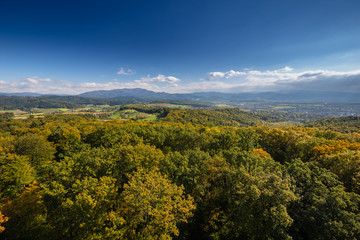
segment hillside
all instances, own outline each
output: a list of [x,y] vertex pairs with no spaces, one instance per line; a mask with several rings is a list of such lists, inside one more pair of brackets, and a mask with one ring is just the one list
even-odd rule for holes
[[[255,92],[231,92],[227,93],[221,92],[205,92],[183,93],[176,93],[156,92],[140,88],[129,89],[125,88],[124,89],[102,90],[91,91],[71,96],[102,99],[116,99],[124,101],[127,98],[135,99],[138,101],[165,100],[163,99],[172,100],[176,99],[189,100],[195,100],[207,102],[217,102],[236,103],[246,101],[256,101],[279,102],[337,102],[360,103],[360,95],[356,93],[344,92],[333,92],[311,91],[293,91]],[[0,93],[0,96],[42,97],[46,95],[43,94],[28,92],[21,92],[17,93]],[[55,93],[49,96],[57,96]]]
[[115,98],[103,98],[100,96],[96,97],[71,96],[45,95],[33,97],[31,96],[0,96],[0,110],[20,109],[41,108],[70,108],[83,107],[86,105],[108,105],[112,106],[117,105],[124,105],[138,103],[170,104],[182,105],[186,105],[194,107],[208,107],[213,106],[213,104],[205,102],[194,100],[184,99],[148,98],[145,96],[118,96]]
[[214,109],[210,110],[200,109],[182,109],[172,110],[161,120],[168,122],[188,123],[195,124],[201,124],[209,126],[246,126],[261,125],[265,123],[265,122],[255,115],[251,113],[236,109],[224,108],[226,109]]
[[82,97],[99,98],[103,98],[108,99],[112,98],[133,97],[151,100],[168,99],[177,99],[198,100],[208,102],[225,102],[230,103],[230,102],[253,101],[268,101],[281,102],[285,101],[296,102],[308,102],[313,101],[322,102],[326,101],[335,102],[360,102],[360,95],[355,93],[333,92],[309,91],[270,92],[259,92],[261,93],[249,92],[226,93],[220,92],[199,92],[179,94],[180,93],[174,93],[156,92],[139,88],[134,89],[125,89],[103,90],[87,92],[77,95]]
[[81,106],[81,105],[67,101],[62,101],[49,99],[38,97],[28,97],[8,96],[0,96],[0,110],[24,109],[37,108],[76,108]]
[[339,117],[327,118],[309,122],[304,125],[307,127],[314,127],[329,130],[344,132],[356,132],[360,131],[360,117],[358,116],[348,116],[346,117]]

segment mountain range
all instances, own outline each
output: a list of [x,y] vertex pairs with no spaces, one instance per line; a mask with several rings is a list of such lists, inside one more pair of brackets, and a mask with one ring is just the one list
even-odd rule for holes
[[295,102],[353,102],[360,102],[360,94],[355,93],[333,92],[309,91],[285,92],[265,92],[255,93],[251,92],[241,93],[202,92],[190,93],[174,93],[156,92],[138,88],[132,89],[102,90],[87,92],[76,95],[61,96],[57,95],[47,95],[29,92],[11,93],[0,93],[0,96],[36,97],[61,100],[64,97],[69,98],[78,98],[115,99],[119,100],[140,101],[169,100],[193,100],[205,102],[230,102],[253,101],[269,101],[282,102],[286,101]]

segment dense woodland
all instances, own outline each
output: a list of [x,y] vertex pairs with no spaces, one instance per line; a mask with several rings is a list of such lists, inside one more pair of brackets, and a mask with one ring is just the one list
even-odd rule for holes
[[155,114],[158,120],[165,122],[173,122],[187,124],[191,124],[195,125],[200,124],[207,126],[246,126],[263,125],[267,123],[262,119],[267,117],[267,115],[259,114],[258,115],[238,109],[230,108],[206,109],[173,109],[165,107],[138,107],[129,105],[119,108],[119,112],[120,111],[128,109],[135,110],[139,112],[150,114]]
[[31,96],[0,96],[0,110],[14,110],[12,109],[28,110],[32,108],[67,108],[71,109],[83,107],[87,105],[108,105],[112,106],[117,105],[121,105],[135,103],[147,103],[151,102],[161,104],[159,103],[177,104],[188,105],[194,107],[210,107],[214,104],[191,100],[176,99],[170,100],[160,100],[135,97],[127,96],[129,97],[120,97],[108,99],[94,98],[85,97],[77,96],[67,96],[47,95],[35,97]]
[[360,116],[349,116],[345,117],[337,117],[321,119],[320,120],[308,122],[305,126],[310,127],[316,127],[321,129],[337,131],[348,132],[358,132],[360,128]]
[[55,115],[37,119],[13,120],[4,118],[0,120],[0,239],[323,239],[360,239],[360,128],[351,131],[317,128],[316,123],[309,127],[291,127],[273,128],[257,125],[264,121],[255,117],[246,120],[244,115],[234,114],[229,110],[216,112],[216,118],[201,110],[193,111],[179,110],[173,113],[169,111],[164,119],[152,122],[112,120],[103,122],[90,115]]
[[0,110],[9,110],[16,109],[27,110],[31,108],[73,108],[80,107],[80,105],[69,102],[61,101],[57,101],[49,99],[45,99],[37,97],[25,97],[5,96],[0,96]]
[[181,110],[173,110],[169,112],[163,120],[164,121],[184,123],[183,124],[189,123],[194,124],[203,124],[209,126],[239,126],[260,125],[264,123],[259,117],[251,113],[246,112],[238,109],[232,109],[228,108],[226,109],[202,110],[201,109]]

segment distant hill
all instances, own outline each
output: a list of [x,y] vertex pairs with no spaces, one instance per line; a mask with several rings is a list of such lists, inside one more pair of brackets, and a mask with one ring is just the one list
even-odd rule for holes
[[105,98],[105,99],[121,97],[136,96],[140,96],[142,97],[153,96],[157,94],[154,92],[143,89],[135,88],[137,89],[124,89],[106,90],[102,90],[87,92],[77,95],[81,97],[96,98]]
[[217,103],[226,104],[235,104],[243,102],[292,102],[296,103],[301,102],[327,102],[360,103],[360,94],[350,93],[300,92],[274,92],[252,93],[231,93],[209,92],[202,92],[183,94],[173,94],[162,92],[155,92],[138,88],[133,89],[125,89],[103,90],[87,92],[77,95],[62,96],[56,95],[44,95],[36,93],[25,92],[19,93],[0,93],[0,109],[27,108],[52,108],[63,107],[72,108],[87,104],[102,105],[122,105],[134,103],[143,103],[158,102],[182,104],[205,108]]
[[123,105],[141,103],[169,104],[186,105],[193,107],[201,107],[205,108],[213,106],[211,105],[213,104],[193,100],[181,99],[169,99],[147,98],[132,96],[123,96],[115,98],[95,98],[76,96],[68,96],[46,95],[36,97],[28,96],[0,96],[0,110],[26,109],[35,108],[74,108],[85,107],[85,105],[108,105],[112,106],[117,105]]
[[252,113],[247,112],[237,109],[223,108],[225,109],[214,109],[210,110],[200,109],[184,109],[170,110],[166,116],[161,121],[184,123],[183,124],[189,123],[194,124],[201,124],[209,126],[246,126],[261,125],[266,123],[259,117]]
[[285,101],[296,102],[309,102],[313,101],[320,102],[324,102],[328,101],[333,102],[360,102],[360,94],[353,93],[333,92],[298,91],[296,92],[271,92],[251,93],[247,92],[243,93],[231,93],[209,92],[200,92],[184,94],[173,94],[162,92],[155,92],[138,88],[133,89],[102,90],[82,93],[82,94],[77,95],[83,97],[113,99],[129,97],[139,98],[149,100],[180,99],[193,100],[197,100],[205,102],[229,102],[227,103],[246,101],[270,101],[281,102]]
[[123,89],[107,90],[103,90],[88,92],[87,92],[77,95],[83,97],[100,98],[109,99],[114,98],[112,99],[127,97],[135,97],[143,99],[188,99],[192,95],[190,94],[173,94],[162,92],[155,92],[139,88],[134,88],[136,89]]
[[30,97],[8,96],[0,96],[0,110],[8,110],[21,109],[23,110],[33,108],[76,108],[81,106],[81,105],[73,103],[66,101],[59,101],[48,99],[37,97]]
[[133,103],[138,102],[146,102],[150,101],[148,99],[130,96],[124,97],[112,98],[106,99],[108,98],[95,98],[91,97],[73,96],[66,96],[46,95],[48,96],[43,96],[39,98],[45,99],[49,99],[59,101],[63,101],[70,102],[76,104],[81,104],[86,105],[90,104],[97,105],[121,105]]
[[30,92],[17,92],[15,93],[0,93],[0,96],[19,96],[26,97],[24,96],[29,97],[36,97],[44,95],[42,94]]
[[[88,92],[77,95],[82,97],[101,98],[109,99],[111,98],[115,99],[121,97],[129,97],[129,96],[155,100],[162,100],[166,99],[170,100],[179,99],[193,100],[212,101],[226,101],[238,98],[237,94],[222,93],[216,92],[205,92],[182,94],[174,94],[162,92],[155,92],[138,88],[133,89],[123,89],[107,90],[103,90]],[[245,99],[251,98],[245,93]]]
[[309,122],[304,125],[307,127],[314,127],[322,129],[329,130],[345,132],[359,132],[360,130],[360,117],[358,116],[349,116],[345,117],[337,117],[327,118]]

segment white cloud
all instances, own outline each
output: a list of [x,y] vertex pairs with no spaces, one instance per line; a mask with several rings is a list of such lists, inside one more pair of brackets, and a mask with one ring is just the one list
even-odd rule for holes
[[207,79],[221,78],[225,78],[227,79],[233,77],[245,75],[247,74],[244,72],[237,71],[231,70],[227,72],[210,72],[209,74],[209,78]]
[[290,72],[294,70],[294,69],[288,66],[285,66],[285,67],[274,71],[281,72]]
[[52,79],[48,78],[42,78],[36,76],[32,77],[26,78],[26,81],[30,83],[35,84],[42,82],[52,82]]
[[232,70],[227,72],[210,72],[208,79],[222,82],[224,87],[234,91],[270,91],[293,90],[305,90],[328,91],[344,91],[353,92],[360,91],[359,87],[360,85],[360,70],[345,72],[340,72],[324,70],[312,70],[299,72],[295,72],[293,68],[286,66],[286,67],[274,70],[261,71],[253,70],[249,70],[238,72]]
[[181,80],[175,77],[171,76],[167,76],[160,74],[156,77],[150,77],[149,75],[146,77],[144,77],[139,80],[135,80],[134,82],[139,83],[152,83],[156,82],[163,83],[175,84]]
[[119,71],[116,73],[119,75],[132,75],[136,74],[135,70],[130,69],[129,68],[126,72],[122,66]]

